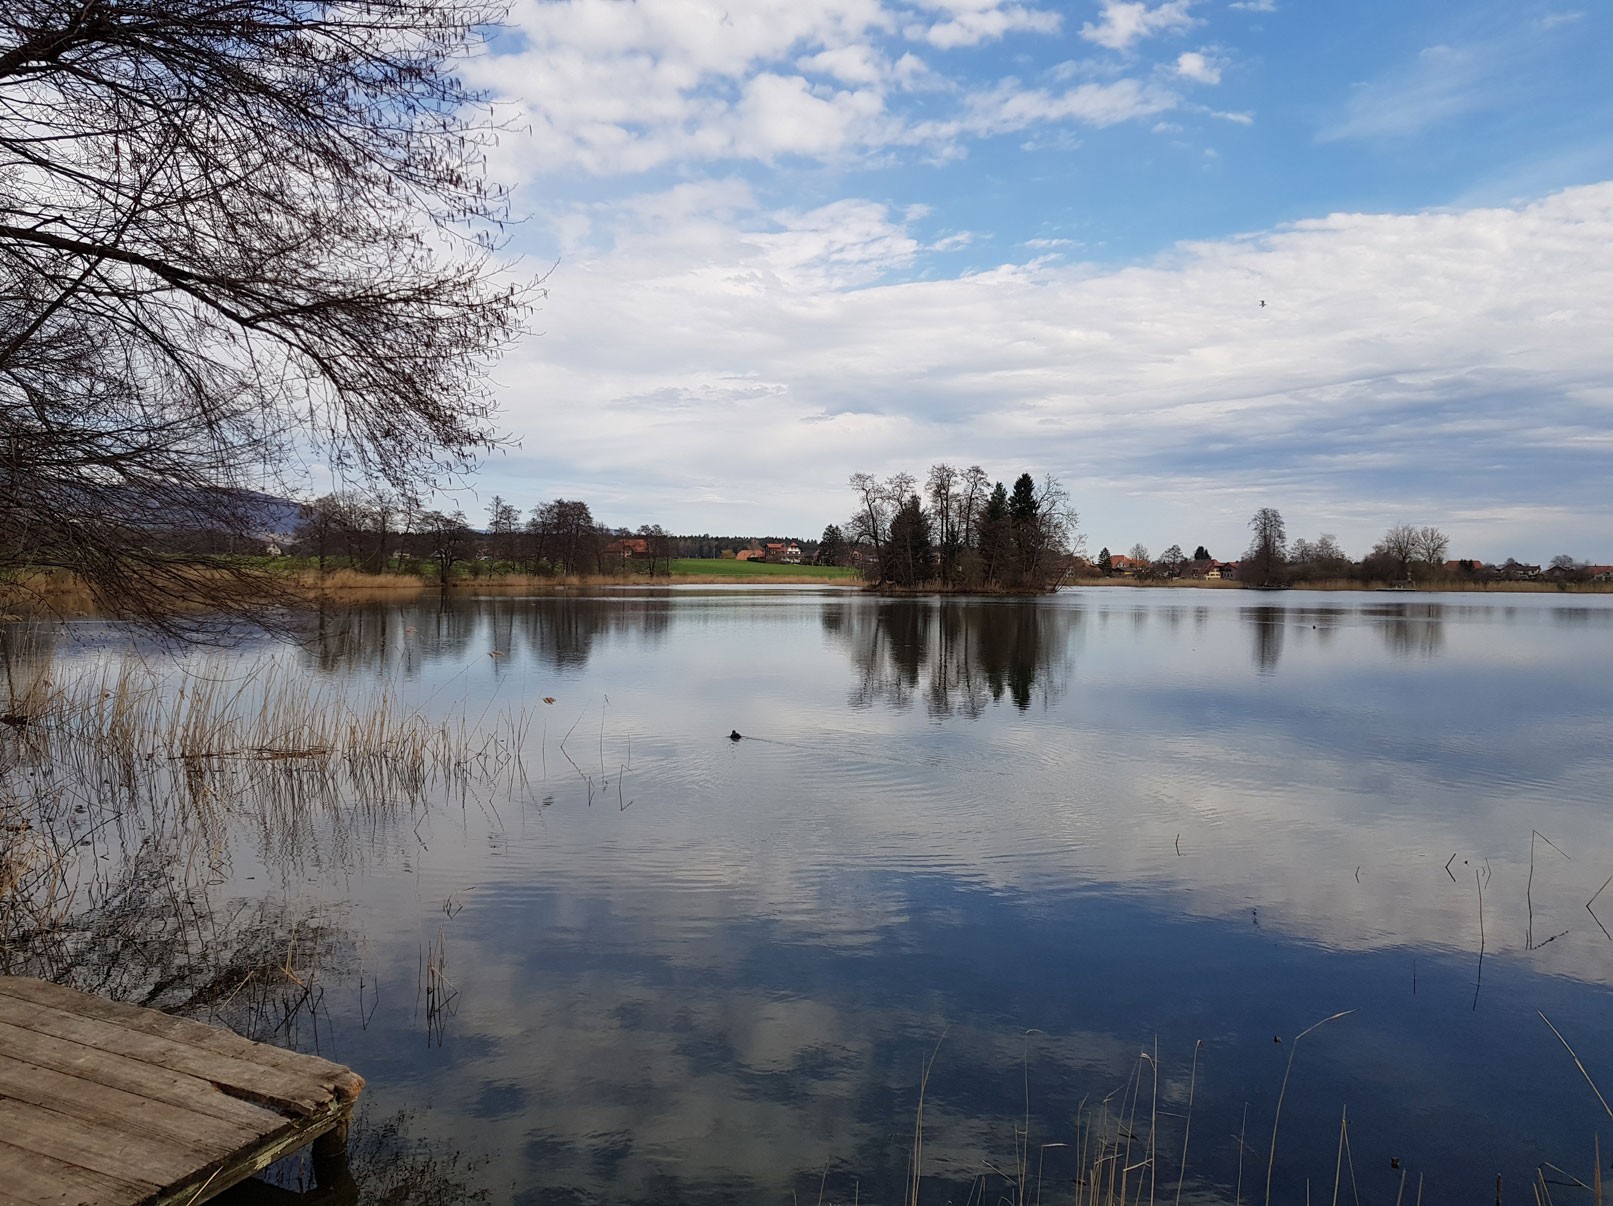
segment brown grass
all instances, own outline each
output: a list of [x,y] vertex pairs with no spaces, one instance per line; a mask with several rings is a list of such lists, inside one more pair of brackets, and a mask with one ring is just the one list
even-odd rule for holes
[[[658,575],[638,574],[573,574],[554,576],[502,573],[488,576],[455,578],[449,582],[449,593],[546,594],[574,589],[619,586],[794,584],[858,584],[856,580],[831,580],[813,576],[781,574],[759,579],[753,575],[691,574]],[[371,599],[410,598],[440,589],[435,579],[400,573],[374,574],[343,568],[325,571],[303,570],[267,574],[264,603],[280,602],[283,593],[310,607]],[[106,613],[84,579],[65,570],[41,570],[18,574],[0,581],[0,620],[50,617],[62,619],[92,617]],[[197,571],[197,581],[205,587],[206,571]]]

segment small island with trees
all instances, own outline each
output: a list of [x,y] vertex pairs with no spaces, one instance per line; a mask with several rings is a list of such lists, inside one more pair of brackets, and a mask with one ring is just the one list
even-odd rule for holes
[[921,501],[915,477],[901,472],[882,479],[866,473],[853,473],[849,485],[857,497],[857,508],[843,531],[831,524],[821,543],[843,548],[848,537],[854,546],[847,551],[874,587],[900,590],[987,591],[1038,592],[1055,589],[1072,568],[1071,556],[1078,539],[1077,516],[1061,483],[1049,474],[1039,484],[1028,471],[1017,476],[1011,491],[977,465],[962,470],[943,463],[930,467]]

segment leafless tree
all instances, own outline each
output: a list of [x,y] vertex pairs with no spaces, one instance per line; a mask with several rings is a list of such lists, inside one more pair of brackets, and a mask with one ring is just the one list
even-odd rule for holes
[[882,484],[875,475],[863,472],[852,473],[848,485],[858,497],[858,506],[846,525],[846,530],[853,541],[872,544],[876,564],[882,565],[884,560],[883,550],[891,513]]
[[1388,529],[1372,551],[1372,557],[1389,563],[1396,577],[1403,580],[1409,577],[1411,563],[1416,559],[1418,542],[1416,528],[1407,524],[1398,524]]
[[1428,526],[1418,528],[1408,524],[1400,524],[1389,528],[1368,557],[1368,561],[1390,566],[1395,576],[1402,581],[1412,577],[1413,567],[1433,568],[1439,566],[1445,559],[1448,548],[1448,538],[1436,528]]
[[1257,586],[1278,585],[1282,580],[1288,559],[1286,527],[1280,512],[1270,507],[1261,507],[1249,521],[1253,537],[1240,571],[1240,577]]
[[645,541],[645,555],[648,561],[648,572],[652,577],[658,572],[671,576],[671,562],[674,550],[672,538],[660,524],[644,524],[638,529],[637,536]]
[[488,530],[490,549],[495,560],[509,563],[515,561],[518,554],[517,541],[521,526],[520,513],[518,509],[498,495],[494,495],[488,504],[487,511],[489,519]]
[[876,564],[881,567],[881,575],[886,561],[885,550],[892,518],[915,492],[917,483],[911,473],[899,472],[881,480],[872,474],[857,472],[849,480],[850,487],[858,496],[858,507],[848,522],[846,531],[853,541],[868,543],[873,547]]
[[1294,540],[1291,547],[1290,562],[1296,577],[1310,580],[1342,577],[1350,571],[1350,561],[1333,534],[1323,533],[1315,542],[1302,538]]
[[249,532],[256,521],[247,491],[294,492],[315,460],[346,482],[376,481],[413,500],[427,483],[464,469],[497,438],[484,377],[492,358],[517,332],[531,292],[501,283],[497,254],[506,198],[483,178],[487,112],[453,73],[500,13],[477,0],[15,0],[0,7],[0,568],[62,567],[82,575],[107,610],[160,623],[174,604],[244,604],[242,571],[160,547],[176,526]]
[[1180,576],[1182,567],[1187,561],[1186,555],[1179,544],[1171,544],[1153,562],[1152,569],[1157,576],[1175,578]]
[[958,504],[961,473],[954,467],[943,462],[930,467],[926,483],[926,489],[932,519],[932,533],[938,556],[938,568],[942,582],[949,585],[955,580],[958,560],[963,545]]
[[420,516],[420,530],[418,536],[426,557],[436,563],[439,583],[445,587],[452,581],[455,565],[472,557],[474,534],[462,513],[457,511],[450,515],[439,511],[430,511]]
[[1438,566],[1444,562],[1448,551],[1449,543],[1448,537],[1438,529],[1430,526],[1425,526],[1417,530],[1414,543],[1416,560],[1430,567]]
[[577,574],[598,570],[603,540],[587,503],[580,500],[557,499],[535,508],[527,525],[531,572],[565,572]]

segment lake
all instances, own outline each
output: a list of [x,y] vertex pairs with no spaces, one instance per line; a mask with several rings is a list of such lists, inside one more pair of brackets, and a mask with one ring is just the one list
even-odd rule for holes
[[[1607,1160],[1613,1123],[1549,1020],[1606,1095],[1613,1087],[1613,697],[1613,597],[1084,589],[1039,599],[885,600],[820,588],[701,588],[365,605],[324,616],[300,639],[175,652],[102,624],[76,623],[59,645],[12,625],[5,657],[13,694],[48,679],[78,746],[32,722],[5,733],[10,807],[52,838],[51,877],[30,881],[36,915],[0,914],[7,966],[196,1014],[351,1064],[368,1079],[356,1155],[370,1200],[690,1203],[904,1201],[921,1117],[920,1202],[1084,1201],[1125,1168],[1128,1199],[1177,1196],[1196,1201],[1265,1201],[1331,1200],[1392,1201],[1456,1201],[1525,1201],[1542,1174],[1556,1200],[1588,1200],[1598,1135]],[[336,700],[372,728],[319,729]],[[371,745],[336,761],[315,752],[346,740]],[[237,714],[237,728],[203,726],[206,711]],[[163,763],[180,740],[211,752]]]

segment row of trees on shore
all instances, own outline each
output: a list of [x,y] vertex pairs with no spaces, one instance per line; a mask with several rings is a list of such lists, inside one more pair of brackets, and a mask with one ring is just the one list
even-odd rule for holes
[[391,497],[343,493],[328,495],[306,505],[302,521],[295,534],[295,549],[315,561],[322,572],[334,563],[376,574],[392,569],[413,573],[433,565],[441,581],[452,578],[458,565],[491,563],[493,569],[537,575],[599,574],[622,568],[622,541],[633,541],[637,572],[667,572],[675,542],[659,525],[642,525],[636,532],[596,522],[588,502],[558,498],[524,511],[498,495],[487,506],[485,527],[475,528],[463,512],[418,509]]
[[[1450,539],[1438,527],[1401,524],[1390,527],[1365,556],[1355,561],[1343,550],[1334,534],[1324,533],[1314,540],[1288,538],[1285,521],[1277,509],[1263,506],[1248,522],[1253,537],[1239,562],[1217,562],[1201,544],[1190,559],[1177,544],[1152,558],[1144,545],[1134,545],[1125,557],[1125,572],[1143,579],[1165,580],[1207,576],[1211,569],[1253,586],[1283,586],[1330,581],[1353,581],[1395,584],[1422,584],[1446,579],[1516,581],[1545,577],[1558,581],[1590,581],[1602,567],[1595,567],[1566,554],[1555,557],[1547,568],[1510,559],[1490,566],[1473,560],[1449,561]],[[1104,576],[1117,572],[1115,560],[1105,547],[1093,567]]]
[[[419,509],[387,495],[330,494],[304,505],[290,550],[313,560],[322,572],[335,566],[373,573],[393,571],[416,573],[432,566],[444,582],[466,565],[474,572],[521,573],[536,576],[668,573],[673,558],[721,558],[764,547],[763,540],[747,536],[675,535],[652,523],[634,529],[600,523],[585,500],[557,498],[524,511],[501,496],[494,496],[485,507],[485,524],[476,527],[463,512]],[[817,560],[818,542],[799,542],[804,560]],[[839,564],[837,551],[826,563]]]

